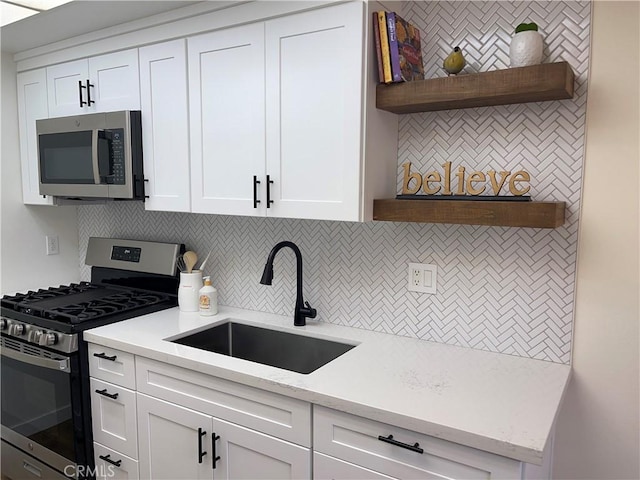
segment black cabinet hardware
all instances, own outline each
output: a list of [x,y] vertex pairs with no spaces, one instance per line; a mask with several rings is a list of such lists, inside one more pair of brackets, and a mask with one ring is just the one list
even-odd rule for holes
[[423,449],[419,447],[419,443],[416,442],[414,445],[412,445],[397,441],[393,437],[391,434],[386,437],[382,436],[378,436],[378,440],[397,446],[407,449],[420,454],[424,453]]
[[115,461],[110,458],[110,455],[105,455],[107,456],[100,455],[99,458],[117,467],[120,467],[122,462],[122,460],[119,460]]
[[202,438],[205,434],[206,436],[206,431],[202,430],[202,428],[198,428],[198,463],[202,463],[203,456],[204,457],[207,453],[208,452],[202,450]]
[[268,174],[266,177],[267,190],[266,194],[267,200],[267,208],[270,208],[270,205],[275,202],[271,199],[270,185],[274,183],[273,180],[270,180],[270,176]]
[[254,175],[253,178],[253,208],[257,208],[257,204],[261,203],[259,199],[258,198],[258,194],[257,190],[258,184],[262,183],[256,178],[258,177]]
[[106,388],[102,390],[95,390],[95,392],[99,394],[113,399],[117,399],[119,395],[118,393],[112,394],[107,393],[107,389]]
[[96,357],[111,361],[115,361],[117,357],[116,355],[111,356],[107,356],[104,352],[100,353],[94,353],[93,355]]
[[82,90],[86,88],[86,87],[82,85],[82,81],[79,80],[78,82],[79,86],[79,97],[80,105],[81,109],[84,105],[87,105],[87,101],[86,103],[83,99],[83,94]]
[[213,431],[212,438],[212,447],[213,463],[212,468],[216,470],[216,464],[219,459],[220,461],[220,456],[216,456],[216,441],[220,439],[220,436],[216,435]]
[[[91,99],[91,88],[95,86],[90,83],[90,79],[86,79],[86,86],[82,85],[82,81],[78,81],[79,85],[79,95],[80,105],[81,109],[84,105],[90,106],[96,102]],[[87,101],[84,101],[82,89],[86,89],[87,95]]]
[[87,105],[90,106],[96,102],[91,99],[91,88],[95,87],[94,86],[92,83],[91,85],[89,79],[87,79],[86,82],[87,88],[86,86],[87,94]]

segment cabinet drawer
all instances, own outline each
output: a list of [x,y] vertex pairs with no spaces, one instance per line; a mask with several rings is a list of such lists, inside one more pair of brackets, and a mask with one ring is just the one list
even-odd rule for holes
[[137,459],[136,399],[134,391],[93,378],[90,378],[93,439],[98,442],[130,457]]
[[[314,450],[392,477],[411,479],[463,478],[468,479],[516,479],[521,477],[521,464],[517,461],[382,423],[322,407],[316,406],[314,410]],[[393,435],[393,440],[412,446],[417,443],[424,453],[419,453],[406,448],[379,440],[379,436],[388,437]]]
[[93,344],[89,344],[89,352],[90,376],[96,378],[131,389],[135,389],[135,372],[134,357],[132,354],[118,350]]
[[178,367],[136,356],[137,391],[181,405],[303,446],[311,447],[311,405],[305,402]]
[[94,454],[96,470],[96,480],[108,479],[111,480],[139,480],[139,469],[137,461],[129,457],[98,443],[94,442]]

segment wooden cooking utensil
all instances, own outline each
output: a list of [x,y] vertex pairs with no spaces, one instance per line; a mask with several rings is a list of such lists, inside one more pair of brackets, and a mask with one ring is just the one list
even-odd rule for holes
[[192,270],[196,263],[198,259],[197,254],[193,251],[188,251],[183,254],[183,257],[188,274],[189,273],[192,273]]

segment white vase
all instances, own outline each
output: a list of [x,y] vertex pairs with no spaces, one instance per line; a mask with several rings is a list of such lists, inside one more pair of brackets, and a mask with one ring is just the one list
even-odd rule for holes
[[528,30],[514,34],[511,41],[509,55],[510,53],[510,67],[518,67],[541,64],[543,51],[543,42],[542,37],[538,31]]

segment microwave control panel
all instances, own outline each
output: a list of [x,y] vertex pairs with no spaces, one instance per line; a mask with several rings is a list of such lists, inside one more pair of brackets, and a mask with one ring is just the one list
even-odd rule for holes
[[124,185],[126,181],[125,174],[126,171],[125,166],[125,146],[124,129],[109,129],[111,139],[112,167],[110,183],[118,185]]

